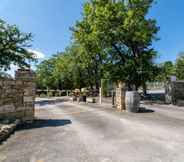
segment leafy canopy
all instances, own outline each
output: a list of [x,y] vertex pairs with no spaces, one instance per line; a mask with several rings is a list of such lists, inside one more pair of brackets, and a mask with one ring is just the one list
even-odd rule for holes
[[14,25],[10,25],[8,24],[4,21],[0,19],[0,69],[4,69],[5,70],[10,69],[10,65],[12,64],[17,65],[21,67],[28,67],[28,62],[26,61],[34,61],[36,60],[33,54],[27,51],[26,48],[30,47],[30,44],[29,44],[32,38],[32,35],[29,33],[23,33]]
[[146,17],[151,6],[152,6],[153,0],[135,0],[119,1],[115,2],[108,0],[92,0],[84,4],[83,19],[77,23],[73,30],[74,32],[74,37],[83,47],[87,52],[88,55],[93,56],[98,54],[105,66],[106,71],[110,74],[111,79],[116,81],[121,80],[133,85],[140,86],[142,82],[144,82],[148,80],[155,75],[155,66],[152,60],[156,57],[156,52],[151,46],[153,41],[157,39],[156,35],[159,29],[156,25],[156,21],[153,19],[149,19]]

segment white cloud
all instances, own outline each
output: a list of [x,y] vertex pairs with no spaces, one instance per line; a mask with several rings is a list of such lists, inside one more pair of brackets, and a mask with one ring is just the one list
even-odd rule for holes
[[[37,50],[29,49],[27,49],[27,51],[32,53],[36,56],[34,57],[41,60],[40,61],[45,58],[45,55],[41,52]],[[10,74],[13,78],[15,76],[15,72],[19,67],[17,65],[11,64],[10,66],[10,70],[6,71],[6,73]],[[35,69],[35,66],[33,65],[30,66],[32,67],[30,68]]]
[[30,49],[26,49],[29,50],[27,51],[34,54],[35,56],[35,58],[40,59],[44,59],[45,57],[45,55],[41,52],[37,50]]
[[7,73],[13,77],[15,76],[15,72],[18,68],[18,66],[11,64],[10,66],[10,70],[6,71],[6,73]]

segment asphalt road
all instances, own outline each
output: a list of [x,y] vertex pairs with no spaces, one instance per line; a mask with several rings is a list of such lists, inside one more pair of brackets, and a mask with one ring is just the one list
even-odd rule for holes
[[184,110],[181,108],[175,108],[163,106],[146,106],[147,110],[141,113],[136,114],[122,113],[117,112],[107,106],[98,106],[87,104],[74,104],[70,102],[58,102],[56,103],[48,101],[50,102],[40,102],[40,105],[37,105],[36,111],[37,121],[33,124],[22,128],[13,135],[2,145],[0,145],[0,162],[184,162]]

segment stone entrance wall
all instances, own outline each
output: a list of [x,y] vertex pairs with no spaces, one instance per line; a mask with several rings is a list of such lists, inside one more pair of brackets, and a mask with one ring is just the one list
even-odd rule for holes
[[24,121],[29,120],[33,120],[34,118],[34,104],[35,98],[36,86],[34,82],[35,78],[35,74],[33,71],[25,69],[20,69],[16,72],[15,76],[15,80],[11,79],[0,79],[0,119],[7,119],[15,118],[20,119]]

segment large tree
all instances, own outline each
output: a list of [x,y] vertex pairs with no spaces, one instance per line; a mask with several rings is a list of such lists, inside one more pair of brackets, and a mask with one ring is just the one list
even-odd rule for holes
[[126,82],[130,85],[134,85],[137,87],[146,81],[148,77],[144,77],[146,73],[146,76],[153,73],[153,69],[150,67],[154,67],[153,59],[156,55],[156,53],[152,47],[152,41],[157,39],[156,35],[159,29],[156,25],[156,21],[153,19],[148,19],[147,16],[149,10],[154,0],[139,0],[117,1],[117,2],[109,0],[92,0],[84,4],[83,19],[77,23],[74,29],[74,35],[77,40],[81,43],[88,52],[89,55],[100,54],[106,54],[105,58],[105,62],[107,65],[106,69],[108,70],[112,79],[116,81],[121,80]]
[[58,53],[51,58],[42,62],[42,63],[38,65],[36,72],[37,72],[37,81],[38,85],[43,85],[38,87],[43,88],[49,87],[47,88],[70,89],[78,88],[80,89],[84,87],[90,87],[92,88],[94,84],[95,86],[95,81],[93,78],[93,74],[88,71],[93,71],[93,67],[89,67],[90,64],[86,62],[85,55],[83,51],[79,45],[77,44],[72,44],[72,45],[66,48],[64,52],[62,52]]
[[[57,55],[56,67],[56,71],[55,74],[57,77],[58,78],[62,78],[62,83],[66,89],[66,87],[74,88],[91,87],[92,89],[94,84],[95,86],[94,71],[94,66],[93,62],[89,61],[91,60],[85,57],[87,56],[85,52],[85,51],[79,44],[75,43],[74,42],[71,46],[67,47],[65,51],[60,54]],[[70,85],[65,85],[68,83]]]
[[5,70],[9,69],[11,64],[17,65],[21,67],[27,67],[29,62],[27,61],[35,61],[35,59],[34,54],[31,53],[26,50],[26,48],[30,47],[30,42],[32,38],[32,35],[29,33],[22,33],[17,26],[8,24],[4,21],[0,19],[0,69],[4,69]]
[[51,58],[47,60],[45,60],[38,65],[37,68],[36,72],[36,76],[37,80],[36,78],[37,86],[39,88],[48,88],[53,89],[51,88],[56,88],[56,84],[54,74],[55,66],[55,62],[56,62],[55,58]]
[[160,64],[158,64],[158,68],[159,70],[155,79],[156,81],[165,82],[171,77],[169,76],[176,75],[176,69],[175,64],[171,61],[166,61]]

